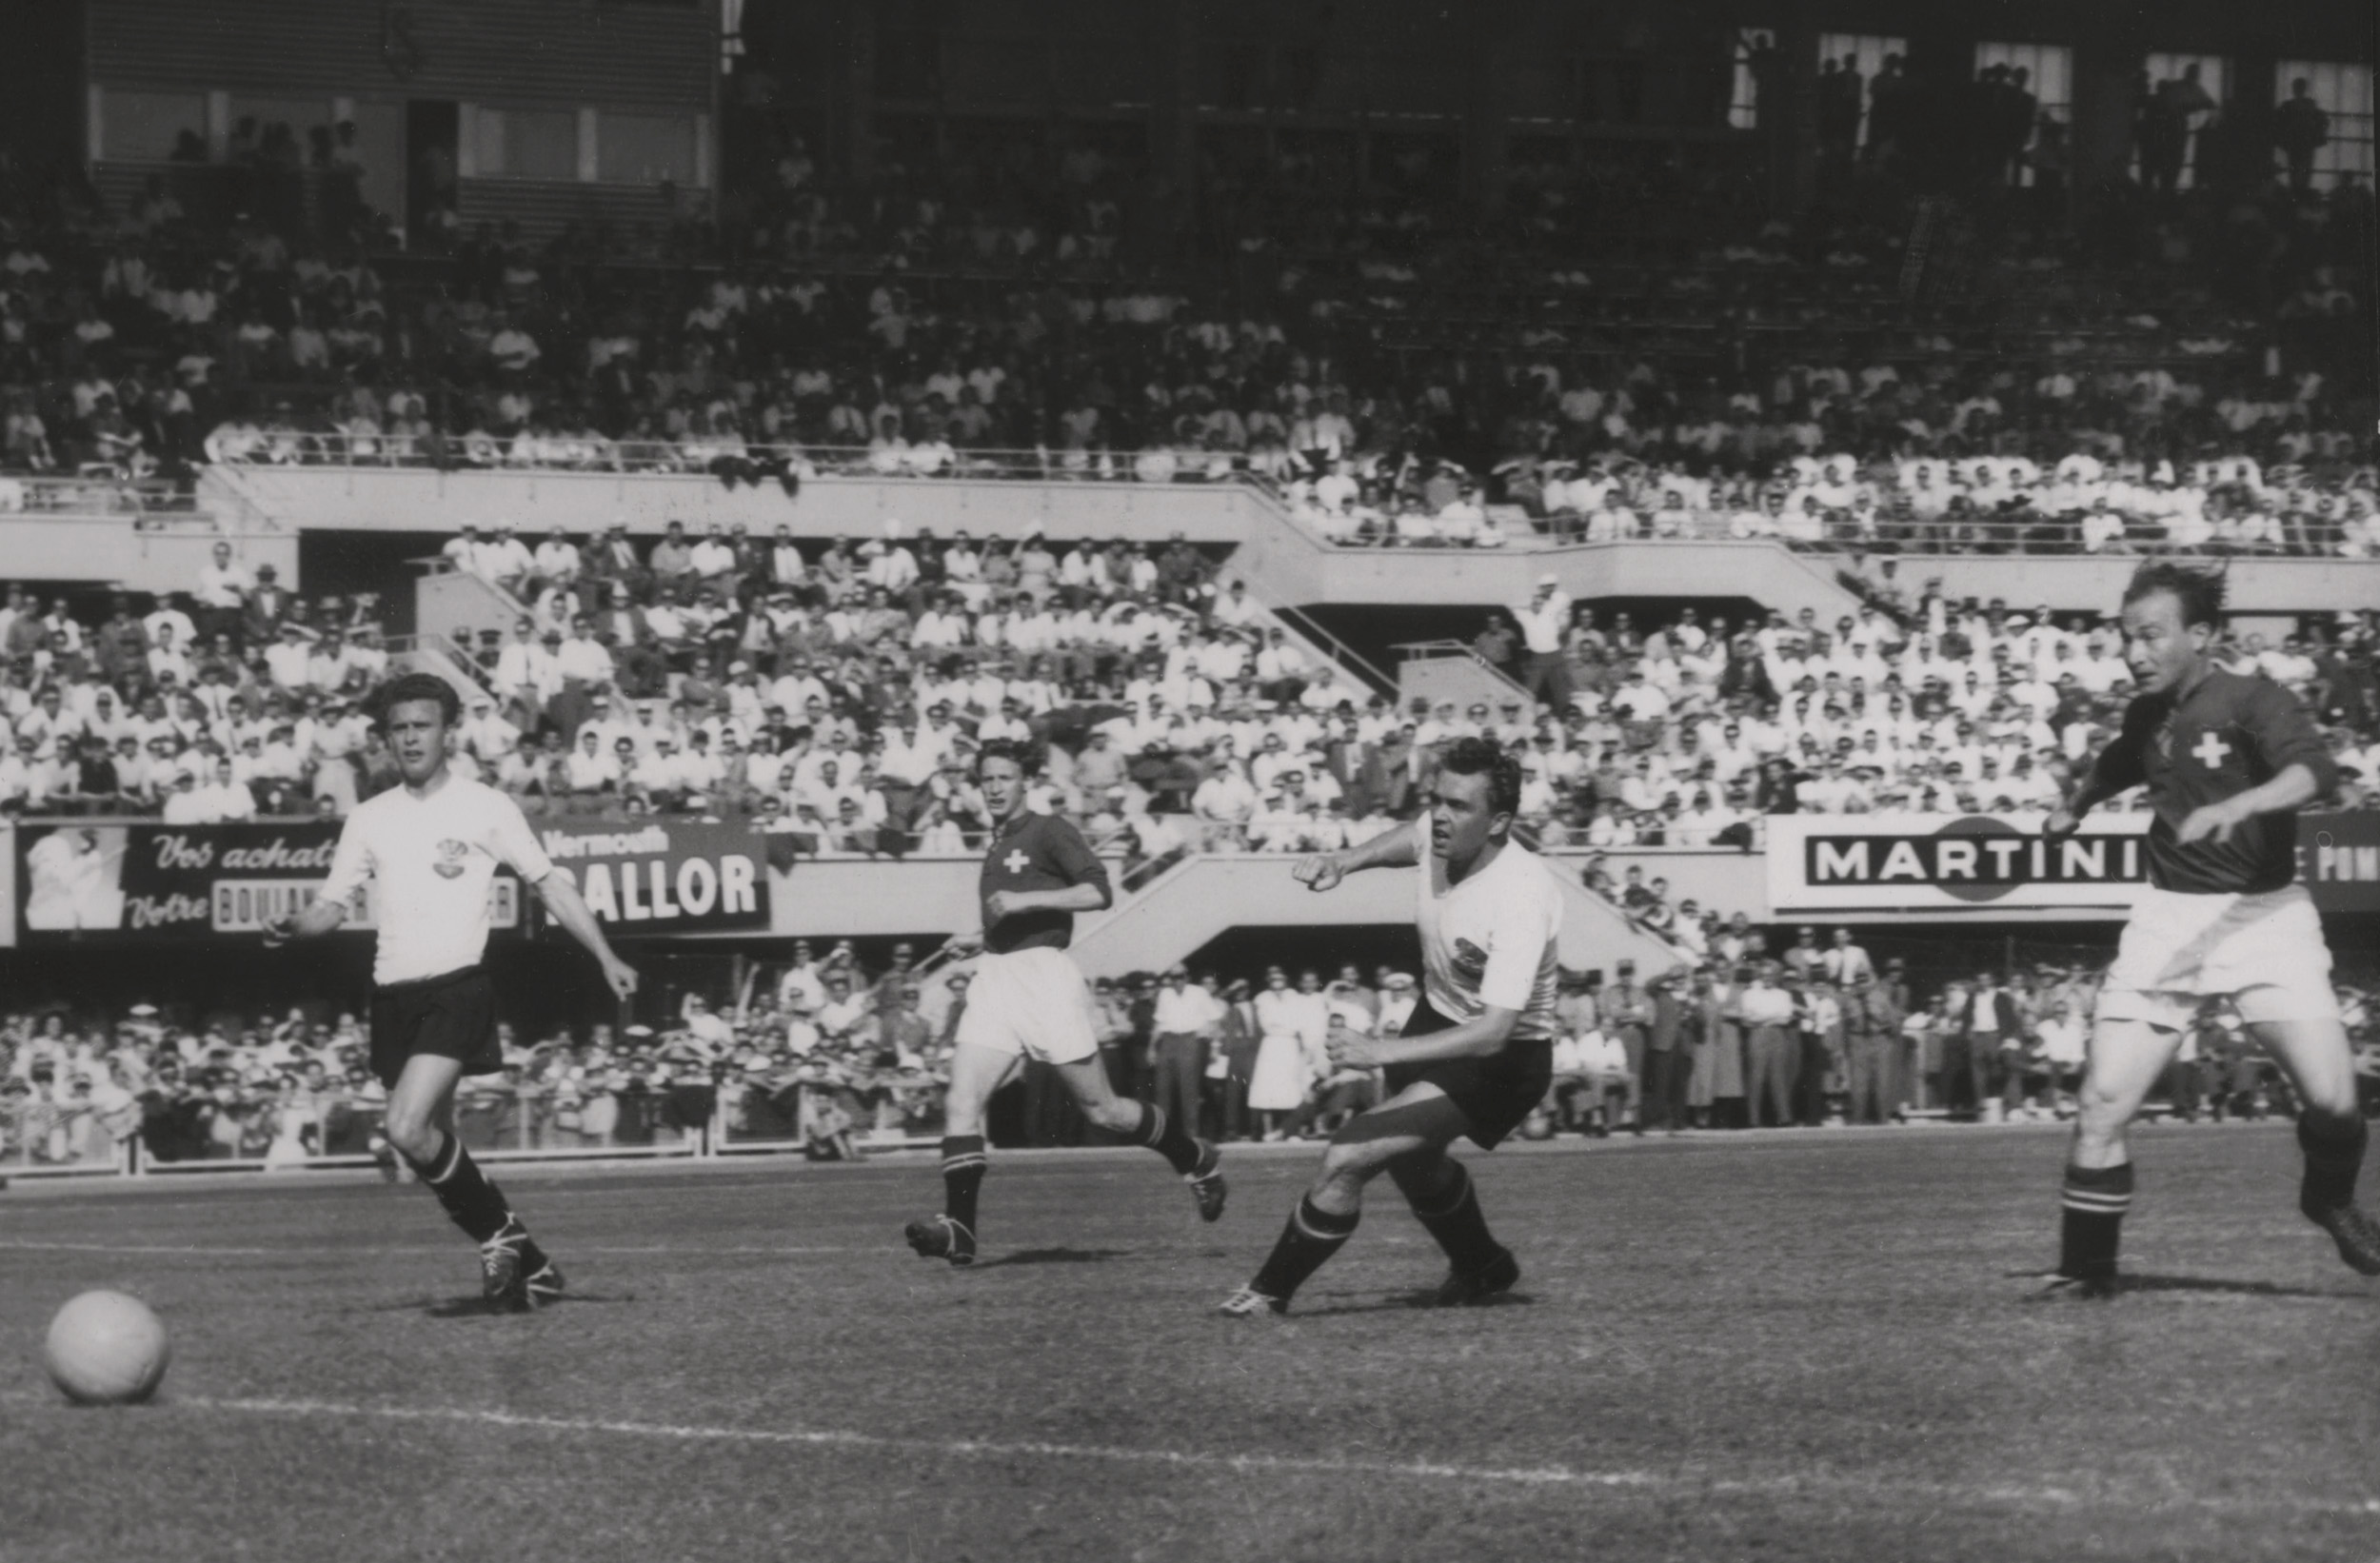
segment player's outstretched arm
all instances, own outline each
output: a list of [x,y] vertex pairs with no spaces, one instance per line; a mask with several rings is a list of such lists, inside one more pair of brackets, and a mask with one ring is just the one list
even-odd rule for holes
[[2111,749],[2102,753],[2079,782],[2051,812],[2043,823],[2043,835],[2053,837],[2071,835],[2078,829],[2082,820],[2096,804],[2116,796],[2138,782],[2137,776],[2123,781],[2109,773],[2116,768],[2106,764]]
[[[1104,878],[1047,890],[997,890],[984,900],[987,917],[995,923],[1022,911],[1045,911],[1083,913],[1103,909],[1112,903],[1112,893]],[[977,934],[976,940],[980,944],[982,936]]]
[[613,952],[601,926],[567,876],[556,870],[536,882],[536,890],[554,920],[599,961],[608,986],[623,1001],[634,995],[640,982],[637,972]]
[[1314,854],[1300,860],[1292,869],[1294,879],[1318,892],[1333,888],[1348,874],[1372,867],[1411,867],[1419,861],[1419,830],[1423,828],[1418,821],[1399,823],[1365,841],[1336,852]]
[[2135,701],[2127,710],[2122,729],[2095,757],[2080,780],[2049,816],[2043,826],[2045,836],[2062,836],[2073,833],[2092,807],[2146,782],[2144,752],[2157,713],[2147,702]]
[[263,929],[264,941],[268,948],[277,947],[292,940],[319,937],[334,931],[344,923],[347,914],[347,903],[323,895],[310,902],[299,913],[271,920]]

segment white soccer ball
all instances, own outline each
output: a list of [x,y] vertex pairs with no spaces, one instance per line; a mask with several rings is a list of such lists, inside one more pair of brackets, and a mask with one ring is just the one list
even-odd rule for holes
[[133,1404],[147,1399],[162,1381],[170,1356],[166,1330],[153,1312],[138,1299],[115,1291],[95,1290],[74,1296],[57,1312],[48,1333],[44,1361],[53,1382],[70,1399],[83,1404]]

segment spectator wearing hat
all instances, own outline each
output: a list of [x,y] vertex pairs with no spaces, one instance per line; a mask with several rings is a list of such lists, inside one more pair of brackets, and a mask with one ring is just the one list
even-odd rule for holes
[[1672,971],[1656,978],[1644,991],[1649,1019],[1645,1028],[1644,1080],[1638,1118],[1639,1131],[1656,1127],[1674,1135],[1686,1123],[1686,1101],[1693,1062],[1689,1028],[1689,1009],[1679,990],[1683,972]]
[[1223,1064],[1219,1120],[1219,1138],[1246,1138],[1252,1130],[1246,1096],[1262,1037],[1251,999],[1250,984],[1243,979],[1234,979],[1225,985],[1220,996],[1220,1013],[1216,1024],[1214,1049]]
[[1563,640],[1572,623],[1573,600],[1561,589],[1557,576],[1549,573],[1538,576],[1530,601],[1511,606],[1512,617],[1519,628],[1522,643],[1518,681],[1532,697],[1557,711],[1569,708],[1573,696],[1572,670]]
[[1987,969],[1976,974],[1973,987],[1965,991],[1952,1015],[1953,1028],[1947,1037],[1956,1044],[1943,1058],[1947,1096],[1944,1104],[1957,1120],[1972,1121],[1984,1114],[2005,1076],[2004,1049],[2023,1046],[2024,1031],[2013,995],[2002,983],[1998,974]]
[[1794,1094],[1798,1071],[1797,1043],[1795,1028],[1796,1001],[1777,981],[1781,970],[1775,961],[1764,961],[1755,969],[1736,1002],[1745,1035],[1747,1125],[1789,1126],[1794,1120]]
[[1630,1084],[1631,1098],[1627,1103],[1627,1122],[1639,1137],[1644,1133],[1645,1091],[1650,1085],[1646,1053],[1654,1011],[1644,988],[1636,980],[1636,967],[1633,959],[1620,959],[1615,965],[1615,980],[1601,991],[1598,1000],[1601,1034],[1620,1047],[1626,1062],[1625,1074]]
[[1851,1123],[1881,1123],[1899,1117],[1903,1103],[1899,1058],[1904,1019],[1888,988],[1870,975],[1859,975],[1845,984],[1839,1001],[1842,1012],[1847,1095],[1844,1119]]
[[1795,1094],[1796,1122],[1805,1127],[1822,1126],[1828,1119],[1834,1095],[1842,1088],[1845,1059],[1845,1036],[1843,1007],[1834,982],[1816,967],[1794,984],[1800,1050]]

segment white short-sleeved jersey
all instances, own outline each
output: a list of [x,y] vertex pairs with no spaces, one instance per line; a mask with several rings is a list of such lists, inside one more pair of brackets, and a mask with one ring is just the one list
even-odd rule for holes
[[514,800],[493,788],[450,773],[438,790],[423,798],[399,785],[358,805],[345,824],[323,894],[343,901],[368,880],[374,881],[377,938],[373,979],[383,985],[438,976],[479,963],[488,937],[490,885],[499,863],[512,868],[526,883],[535,884],[553,867]]
[[1431,1006],[1449,1020],[1459,1022],[1478,1017],[1490,1005],[1522,1012],[1512,1034],[1515,1039],[1548,1039],[1559,1034],[1555,1010],[1558,974],[1558,940],[1563,915],[1563,894],[1543,861],[1516,843],[1507,843],[1488,866],[1448,889],[1443,865],[1429,843],[1425,827],[1420,827],[1422,861],[1418,878],[1417,922],[1423,957],[1425,992]]

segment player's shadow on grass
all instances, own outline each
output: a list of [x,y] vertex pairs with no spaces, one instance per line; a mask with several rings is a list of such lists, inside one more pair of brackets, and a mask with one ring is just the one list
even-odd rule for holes
[[2126,1275],[2118,1282],[2118,1297],[2133,1294],[2204,1294],[2264,1297],[2336,1300],[2371,1300],[2376,1295],[2369,1290],[2288,1286],[2266,1281],[2251,1281],[2194,1276],[2146,1275]]
[[[474,1296],[436,1298],[416,1297],[359,1308],[356,1312],[390,1314],[412,1313],[435,1319],[451,1319],[514,1316],[494,1313],[482,1296]],[[532,1310],[535,1314],[582,1304],[613,1305],[635,1302],[634,1296],[572,1292]]]
[[1076,1249],[1062,1246],[1014,1251],[997,1257],[979,1260],[974,1267],[979,1270],[1003,1266],[1096,1263],[1128,1256],[1129,1251],[1111,1249]]
[[[1438,1311],[1435,1288],[1392,1294],[1367,1301],[1337,1302],[1315,1308],[1299,1307],[1291,1316],[1297,1318],[1312,1318],[1420,1310]],[[1536,1300],[1530,1294],[1507,1292],[1458,1306],[1466,1311],[1475,1311],[1533,1306]],[[1352,1293],[1330,1296],[1352,1296]]]
[[[2380,1294],[2350,1287],[2315,1288],[2282,1285],[2268,1281],[2240,1280],[2200,1276],[2128,1274],[2121,1275],[2116,1285],[2116,1299],[2134,1295],[2158,1294],[2206,1295],[2292,1299],[2341,1300],[2370,1300]],[[2046,1280],[2047,1274],[2039,1271],[2015,1271],[2007,1273],[2010,1279]]]

